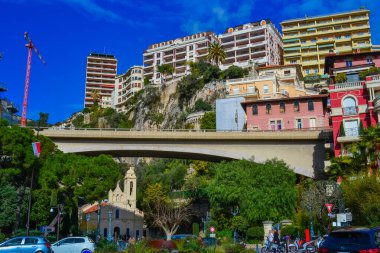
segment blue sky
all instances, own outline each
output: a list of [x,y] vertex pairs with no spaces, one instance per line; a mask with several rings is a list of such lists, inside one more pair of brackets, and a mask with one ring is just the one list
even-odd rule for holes
[[163,1],[152,0],[0,0],[0,50],[4,57],[0,64],[0,82],[4,83],[9,91],[1,95],[10,99],[21,108],[23,96],[27,51],[22,33],[27,32],[47,62],[45,67],[35,55],[33,56],[29,98],[28,118],[37,119],[39,112],[46,112],[50,114],[49,122],[53,123],[67,119],[71,114],[83,108],[86,57],[90,52],[109,53],[114,54],[118,59],[118,73],[124,73],[131,65],[142,65],[142,52],[151,44],[203,31],[213,31],[220,34],[228,27],[269,18],[280,28],[279,23],[283,20],[351,10],[364,6],[371,10],[371,28],[373,44],[380,44],[380,0],[219,0],[169,0]]

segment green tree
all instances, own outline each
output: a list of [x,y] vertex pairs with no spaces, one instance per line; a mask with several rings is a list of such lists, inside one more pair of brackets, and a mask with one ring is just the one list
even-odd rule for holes
[[284,162],[276,160],[270,160],[262,164],[242,160],[240,161],[226,162],[215,164],[215,176],[209,185],[208,190],[209,199],[215,216],[219,217],[232,217],[229,208],[232,206],[239,206],[240,209],[239,214],[243,217],[251,224],[258,224],[264,220],[270,220],[277,221],[294,216],[296,205],[296,191],[295,186],[296,178],[295,174]]
[[218,65],[224,61],[226,57],[226,54],[221,44],[220,43],[215,41],[215,42],[209,45],[208,49],[208,53],[207,58],[210,62],[215,64]]
[[78,218],[77,212],[78,208],[78,200],[83,198],[90,203],[105,198],[109,189],[114,188],[117,181],[121,176],[119,167],[114,160],[110,156],[102,155],[95,157],[89,157],[73,154],[57,154],[48,158],[41,169],[39,180],[40,184],[44,190],[58,189],[58,198],[59,203],[65,203],[65,213],[64,232],[69,232],[76,233]]
[[210,112],[206,112],[202,118],[201,117],[200,124],[200,128],[206,130],[215,130],[216,128],[216,112],[214,111]]
[[194,110],[195,112],[200,111],[208,111],[212,110],[212,106],[208,103],[206,102],[201,98],[199,99],[195,102]]
[[222,79],[233,79],[242,78],[247,75],[248,75],[249,71],[248,69],[243,68],[236,66],[232,65],[234,66],[231,66],[222,72],[221,75]]
[[343,193],[346,205],[351,211],[353,215],[353,225],[368,226],[380,226],[380,197],[380,183],[376,175],[372,176],[367,176],[366,174],[362,174],[353,181],[345,181],[342,183]]
[[338,83],[343,83],[347,81],[347,77],[346,73],[338,73],[335,79],[335,82]]
[[48,124],[49,113],[40,112],[39,115],[39,119],[37,125],[40,127],[46,127],[50,126]]
[[172,65],[168,64],[164,64],[157,66],[158,73],[159,72],[160,72],[164,79],[165,80],[167,75],[169,75],[167,74],[173,75],[174,71],[174,67]]
[[204,87],[204,83],[203,79],[202,79],[197,76],[193,74],[191,74],[182,78],[179,82],[177,86],[177,92],[179,95],[179,104],[181,108],[182,108],[184,104],[187,104],[196,93],[196,92],[200,90]]

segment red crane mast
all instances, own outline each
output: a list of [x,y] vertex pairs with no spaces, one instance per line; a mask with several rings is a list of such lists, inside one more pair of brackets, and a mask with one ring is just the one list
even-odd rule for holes
[[25,127],[27,119],[26,120],[28,101],[29,90],[30,76],[31,67],[32,55],[32,50],[34,50],[37,55],[44,64],[46,64],[45,60],[43,58],[39,52],[30,38],[27,32],[25,32],[24,35],[25,40],[28,42],[25,46],[28,48],[28,54],[26,70],[25,86],[24,91],[24,95],[22,108],[21,125],[21,126]]

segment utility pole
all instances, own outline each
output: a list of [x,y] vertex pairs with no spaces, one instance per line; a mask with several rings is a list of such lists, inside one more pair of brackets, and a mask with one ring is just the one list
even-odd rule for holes
[[27,119],[26,120],[28,101],[29,90],[30,76],[31,67],[32,55],[32,49],[34,50],[37,55],[44,64],[46,64],[45,60],[43,58],[37,49],[32,41],[29,37],[27,32],[25,32],[24,35],[25,40],[28,42],[25,46],[28,48],[28,53],[26,71],[25,86],[24,91],[24,95],[22,108],[21,125],[21,126],[25,128]]

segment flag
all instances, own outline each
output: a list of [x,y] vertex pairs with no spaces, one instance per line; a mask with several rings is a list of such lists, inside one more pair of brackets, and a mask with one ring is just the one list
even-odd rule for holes
[[33,142],[32,144],[34,155],[39,158],[40,156],[41,149],[40,144],[40,142]]

